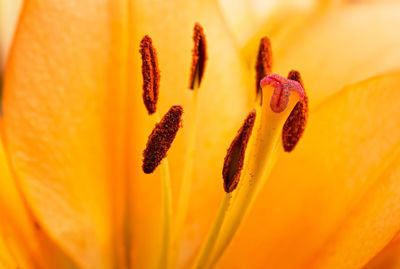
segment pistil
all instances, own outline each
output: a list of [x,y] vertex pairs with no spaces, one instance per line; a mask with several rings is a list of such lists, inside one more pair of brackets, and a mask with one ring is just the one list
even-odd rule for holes
[[280,147],[277,146],[283,142],[280,138],[285,123],[297,103],[305,98],[305,94],[303,89],[299,82],[286,79],[276,74],[271,74],[263,79],[261,83],[263,100],[261,105],[257,105],[257,114],[262,116],[257,118],[255,124],[255,133],[250,140],[249,157],[246,163],[246,168],[240,180],[242,184],[236,195],[234,202],[226,214],[226,217],[212,257],[207,267],[212,267],[218,260],[234,236],[242,221],[251,207],[258,193],[268,177],[277,157]]

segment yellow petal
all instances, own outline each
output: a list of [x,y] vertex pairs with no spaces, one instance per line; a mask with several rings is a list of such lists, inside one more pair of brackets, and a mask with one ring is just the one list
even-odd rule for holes
[[4,120],[6,148],[15,172],[21,191],[38,223],[56,242],[84,268],[110,268],[113,263],[113,254],[111,249],[116,241],[113,236],[114,204],[112,193],[117,197],[123,197],[123,193],[114,189],[122,179],[121,174],[123,162],[119,159],[122,151],[120,131],[124,108],[121,100],[125,90],[125,68],[124,15],[121,1],[49,1],[27,0],[25,2],[6,71],[4,95]]
[[253,209],[220,264],[222,268],[256,268],[261,265],[270,268],[310,268],[309,261],[315,261],[316,268],[359,268],[375,255],[394,235],[400,229],[399,200],[400,195],[398,154],[400,131],[397,115],[400,104],[400,96],[397,89],[400,82],[400,72],[370,79],[347,87],[311,112],[305,135],[294,152],[282,156],[260,194]]

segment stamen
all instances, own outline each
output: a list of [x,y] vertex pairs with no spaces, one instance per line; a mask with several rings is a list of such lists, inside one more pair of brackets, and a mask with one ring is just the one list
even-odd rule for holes
[[[302,136],[305,130],[308,114],[308,99],[306,94],[303,99],[298,102],[292,111],[285,123],[283,127],[282,136],[283,147],[286,152],[291,152],[295,147]],[[288,79],[293,80],[299,82],[304,90],[304,88],[300,73],[297,71],[293,70],[289,72]]]
[[255,67],[256,71],[256,88],[257,94],[261,91],[260,84],[261,79],[268,75],[272,73],[272,67],[273,63],[272,58],[272,50],[270,41],[268,37],[263,37],[260,41],[256,65]]
[[271,74],[261,80],[260,85],[263,88],[267,86],[267,85],[271,85],[274,89],[270,102],[270,106],[272,110],[277,113],[280,113],[284,111],[288,105],[290,97],[292,91],[296,92],[299,96],[301,101],[305,95],[302,87],[300,83],[296,81],[286,79],[276,74]]
[[192,52],[192,58],[191,71],[189,83],[189,88],[193,90],[195,87],[195,83],[197,79],[198,87],[200,84],[204,73],[205,65],[207,59],[206,40],[204,32],[202,27],[199,23],[195,23],[193,36],[194,46]]
[[179,250],[181,247],[184,228],[186,218],[189,205],[191,189],[193,178],[193,173],[195,154],[197,122],[198,104],[198,92],[205,69],[205,63],[207,59],[206,40],[202,27],[199,23],[195,23],[193,35],[194,46],[192,52],[192,61],[190,71],[189,87],[192,91],[192,112],[186,122],[188,142],[184,154],[183,174],[180,186],[179,197],[177,205],[176,216],[174,224],[174,232],[170,263],[168,268],[176,268],[179,254]]
[[244,162],[245,153],[249,139],[251,135],[255,120],[256,115],[256,111],[254,110],[248,114],[248,115],[242,126],[238,132],[237,135],[232,142],[228,150],[224,161],[223,172],[224,186],[225,192],[229,193],[236,189],[237,187]]
[[153,114],[156,110],[156,106],[158,98],[160,77],[160,72],[158,68],[157,54],[155,49],[152,44],[152,39],[146,34],[141,41],[140,46],[140,51],[142,59],[142,65],[143,87],[143,100],[149,114]]
[[153,172],[160,163],[162,159],[166,157],[167,152],[169,149],[181,125],[181,117],[183,113],[183,107],[176,105],[171,107],[161,120],[155,127],[149,137],[147,143],[146,148],[143,153],[143,166],[142,166],[144,173],[149,174]]
[[193,268],[199,269],[204,268],[211,268],[214,266],[208,266],[207,264],[210,259],[221,231],[222,226],[224,223],[232,198],[232,193],[238,185],[239,180],[244,163],[246,149],[255,123],[256,115],[256,111],[254,110],[249,113],[230,146],[228,150],[224,162],[223,173],[225,195],[212,228],[208,236],[195,261]]

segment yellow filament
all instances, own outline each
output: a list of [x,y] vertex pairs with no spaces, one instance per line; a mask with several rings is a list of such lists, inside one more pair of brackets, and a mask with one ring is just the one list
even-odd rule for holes
[[[163,214],[163,233],[161,253],[160,252],[159,268],[165,268],[168,263],[169,253],[171,242],[172,217],[172,195],[170,174],[168,160],[166,156],[162,162],[161,178],[162,190]],[[160,122],[160,118],[158,112],[154,113],[156,118],[156,122]]]
[[174,233],[172,247],[172,256],[170,260],[169,268],[175,268],[179,254],[180,249],[182,240],[185,222],[189,204],[190,193],[192,184],[193,176],[193,169],[195,154],[195,146],[197,119],[197,99],[199,84],[198,76],[196,74],[193,88],[192,107],[193,111],[189,120],[187,124],[189,124],[188,143],[185,154],[185,159],[183,170],[183,175],[181,183],[178,202],[177,207],[176,218],[174,224]]
[[[226,214],[226,219],[222,227],[221,232],[216,244],[209,266],[212,267],[219,259],[228,246],[253,203],[257,195],[267,179],[274,165],[279,150],[278,146],[281,142],[280,136],[284,124],[290,113],[299,99],[294,92],[287,107],[282,113],[275,113],[270,108],[270,101],[273,91],[272,87],[268,89],[268,87],[264,90],[263,96],[263,107],[257,106],[257,115],[252,137],[250,140],[249,157],[246,163],[246,168],[240,180],[242,183],[232,205]],[[269,90],[267,94],[265,90]]]
[[[221,232],[221,229],[225,221],[225,216],[229,210],[229,206],[232,202],[235,202],[238,195],[237,194],[243,183],[242,181],[239,181],[239,184],[236,190],[233,192],[225,195],[223,202],[218,212],[217,217],[213,225],[213,227],[208,237],[207,237],[205,245],[202,248],[198,257],[195,262],[195,268],[207,268],[212,267],[213,263],[209,259],[213,257],[212,255],[218,239]],[[248,167],[248,162],[246,162],[247,159],[251,150],[254,138],[251,139],[245,154],[245,164],[242,173],[243,174],[247,171]],[[255,111],[256,109],[256,115],[261,113],[261,101],[259,100],[261,95],[257,96]]]
[[163,201],[164,223],[163,240],[160,261],[160,268],[165,268],[168,263],[169,251],[171,242],[172,214],[172,196],[171,191],[170,174],[169,169],[168,160],[166,157],[163,161],[162,178],[162,189]]
[[198,269],[207,268],[206,266],[208,262],[213,250],[222,226],[232,198],[232,193],[226,193],[217,215],[217,217],[203,247],[202,248],[193,268]]
[[[261,187],[265,181],[261,184],[254,183],[250,183],[248,175],[242,180],[246,180],[243,185],[241,189],[236,196],[234,203],[235,207],[231,206],[233,207],[229,211],[227,219],[222,229],[210,262],[209,265],[210,268],[216,264],[221,257],[225,250],[229,245],[241,223],[248,211],[251,207]],[[265,174],[265,178],[269,178],[268,177],[276,160],[276,151],[272,152],[270,161],[267,166],[267,169]]]

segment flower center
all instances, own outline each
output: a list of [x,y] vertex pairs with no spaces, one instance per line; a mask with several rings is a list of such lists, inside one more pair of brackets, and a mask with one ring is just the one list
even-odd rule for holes
[[[268,177],[282,145],[285,151],[289,152],[293,150],[304,132],[308,113],[308,100],[304,91],[302,80],[298,71],[291,71],[287,78],[272,73],[272,53],[271,44],[268,37],[261,38],[256,64],[257,100],[252,111],[248,115],[228,149],[223,163],[222,176],[225,195],[217,217],[208,236],[194,262],[194,268],[205,268],[212,267],[218,260],[232,239],[262,186]],[[196,128],[197,95],[205,70],[207,56],[206,43],[206,37],[200,24],[196,23],[194,27],[193,38],[192,63],[190,71],[189,88],[193,94],[193,112],[189,122],[189,143],[186,149],[185,160],[183,167],[183,177],[174,221],[172,223],[172,208],[169,171],[166,155],[180,127],[183,110],[182,106],[173,106],[156,126],[150,135],[143,156],[143,172],[152,173],[162,161],[164,168],[162,176],[164,212],[164,234],[162,248],[160,255],[160,268],[175,268],[181,243],[185,220],[189,206],[189,199],[193,177],[193,166],[195,155],[194,149]],[[140,45],[140,52],[142,56],[143,96],[144,103],[149,113],[158,115],[156,108],[160,78],[159,74],[156,51],[149,36],[145,36]]]

